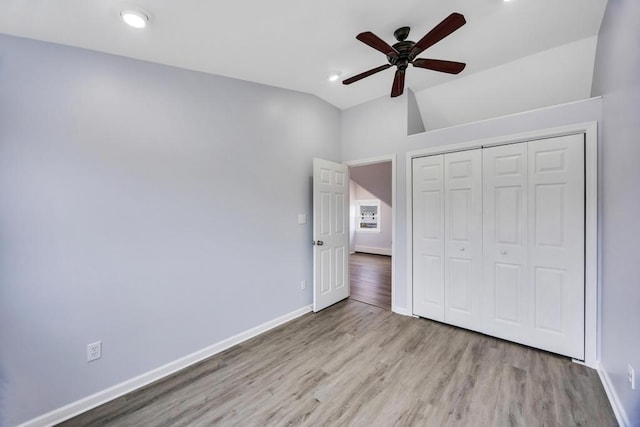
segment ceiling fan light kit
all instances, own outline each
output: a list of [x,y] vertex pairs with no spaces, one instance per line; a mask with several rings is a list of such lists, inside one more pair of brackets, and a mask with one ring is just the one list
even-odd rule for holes
[[466,21],[463,15],[458,13],[452,13],[417,42],[407,40],[410,31],[410,27],[402,27],[393,32],[397,42],[392,47],[370,31],[358,34],[355,38],[386,55],[388,63],[364,72],[344,80],[343,84],[348,85],[379,72],[395,66],[396,70],[391,92],[391,97],[396,97],[402,94],[404,90],[405,73],[410,63],[415,67],[453,74],[458,74],[465,68],[466,64],[460,62],[421,58],[417,58],[422,52],[446,37],[464,25]]

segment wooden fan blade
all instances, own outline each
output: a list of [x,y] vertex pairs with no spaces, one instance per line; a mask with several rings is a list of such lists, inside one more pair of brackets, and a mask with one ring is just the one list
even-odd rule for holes
[[381,52],[388,56],[394,57],[398,57],[398,52],[391,46],[385,42],[377,36],[371,32],[364,32],[357,35],[356,39]]
[[410,53],[410,55],[413,59],[423,51],[446,37],[464,25],[466,21],[463,15],[458,13],[452,13],[424,36],[421,40],[416,43]]
[[399,96],[403,93],[404,89],[405,75],[405,70],[402,70],[398,69],[395,74],[395,76],[394,81],[392,86],[391,97],[395,97]]
[[461,72],[466,66],[466,64],[458,62],[452,61],[429,59],[415,59],[412,66],[442,72],[453,74],[457,74]]
[[389,68],[392,64],[386,64],[381,66],[380,66],[373,69],[369,70],[347,79],[342,82],[344,85],[348,85],[369,76]]

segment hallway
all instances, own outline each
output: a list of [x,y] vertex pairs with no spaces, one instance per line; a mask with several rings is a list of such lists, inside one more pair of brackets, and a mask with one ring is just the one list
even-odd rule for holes
[[350,297],[355,300],[389,310],[391,309],[391,256],[377,255],[356,252],[350,255],[350,279],[351,293]]

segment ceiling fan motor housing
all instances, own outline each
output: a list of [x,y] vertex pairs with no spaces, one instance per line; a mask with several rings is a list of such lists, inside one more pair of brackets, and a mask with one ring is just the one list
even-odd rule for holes
[[410,54],[411,50],[415,44],[415,42],[406,40],[408,41],[401,41],[393,45],[393,47],[398,53],[398,55],[394,57],[390,56],[387,56],[388,61],[393,65],[397,66],[400,69],[406,69],[408,65],[413,59]]
[[414,58],[410,55],[411,49],[415,46],[415,42],[406,39],[408,36],[410,31],[410,27],[401,27],[394,32],[394,37],[399,41],[392,46],[399,54],[396,56],[386,56],[390,64],[396,66],[401,70],[405,70]]

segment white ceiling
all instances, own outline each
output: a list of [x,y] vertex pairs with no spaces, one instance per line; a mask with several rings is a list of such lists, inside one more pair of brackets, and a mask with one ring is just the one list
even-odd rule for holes
[[[607,0],[459,0],[332,0],[316,1],[282,0],[261,1],[255,0],[216,1],[194,0],[0,0],[0,33],[59,43],[211,73],[314,94],[340,108],[346,108],[389,94],[393,77],[392,68],[349,86],[327,80],[331,73],[340,73],[343,79],[387,62],[382,54],[356,40],[354,36],[363,31],[372,31],[390,44],[394,42],[393,31],[400,26],[411,26],[409,39],[417,41],[429,30],[453,11],[466,16],[466,25],[419,56],[467,62],[467,68],[458,76],[413,68],[408,70],[406,84],[416,92],[568,43],[597,35]],[[143,30],[129,28],[119,20],[120,10],[128,8],[143,10],[152,17],[149,27]]]

